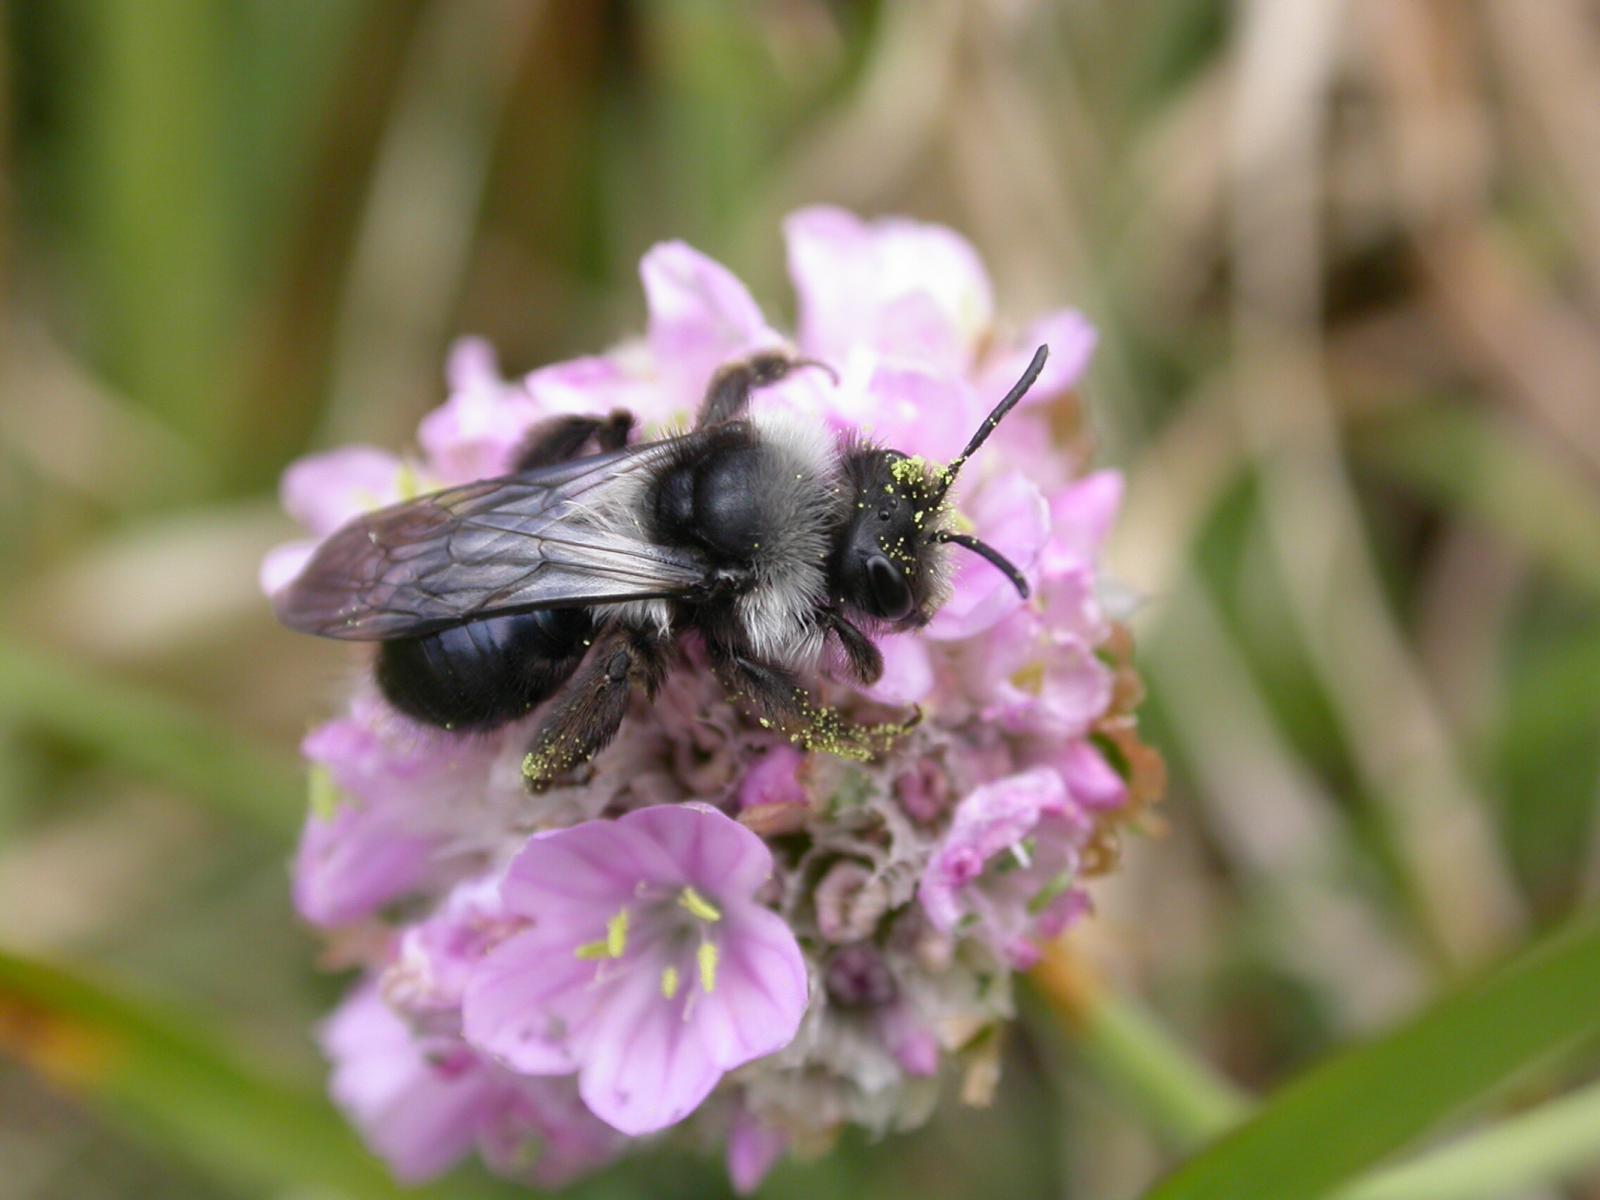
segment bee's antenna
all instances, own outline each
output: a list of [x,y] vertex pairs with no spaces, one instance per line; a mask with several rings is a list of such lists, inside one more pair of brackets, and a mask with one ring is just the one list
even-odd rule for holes
[[[934,534],[930,540],[937,543],[955,544],[974,552],[984,558],[1004,574],[1023,599],[1027,599],[1030,593],[1029,585],[1019,569],[997,550],[973,536],[955,532],[944,531]],[[1042,361],[1036,355],[1035,365]]]
[[941,499],[965,463],[982,445],[1002,420],[1029,391],[1041,372],[1049,353],[1048,345],[1040,345],[1020,378],[981,424],[964,449],[944,470],[941,485],[935,499]]

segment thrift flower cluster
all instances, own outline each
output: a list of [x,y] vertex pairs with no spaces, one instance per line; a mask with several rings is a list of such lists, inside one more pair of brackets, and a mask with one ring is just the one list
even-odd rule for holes
[[792,339],[778,332],[728,270],[680,242],[655,246],[640,264],[649,316],[644,338],[507,381],[481,341],[460,342],[448,362],[449,399],[423,420],[409,456],[358,445],[299,461],[283,477],[282,502],[308,535],[269,554],[261,578],[269,593],[293,578],[319,539],[361,511],[506,470],[529,427],[554,415],[631,409],[648,439],[687,425],[715,368],[758,349],[786,346],[833,369],[801,372],[757,395],[754,411],[785,409],[938,462],[955,455],[1042,342],[1053,352],[1035,388],[962,474],[953,500],[964,523],[1023,570],[1033,590],[1027,602],[985,561],[954,551],[953,595],[924,630],[884,638],[885,675],[870,689],[821,678],[821,699],[854,722],[922,718],[867,761],[803,750],[725,696],[690,639],[655,702],[639,697],[616,742],[570,779],[534,795],[522,783],[521,760],[538,715],[491,734],[457,735],[406,721],[362,677],[341,714],[305,737],[313,800],[293,869],[296,906],[363,976],[321,1031],[337,1103],[401,1180],[427,1180],[475,1151],[492,1170],[547,1187],[592,1170],[677,1126],[725,1149],[733,1184],[748,1191],[783,1154],[819,1154],[845,1125],[900,1131],[926,1120],[947,1082],[965,1103],[985,1103],[997,1077],[1000,1030],[1013,1013],[1012,976],[1090,907],[1084,880],[1112,863],[1116,831],[1160,791],[1160,761],[1136,739],[1129,641],[1104,604],[1095,559],[1121,499],[1115,473],[1085,473],[1074,388],[1094,348],[1094,330],[1073,310],[1049,313],[1010,337],[997,328],[990,284],[972,247],[946,228],[817,208],[794,213],[784,227],[799,319]]

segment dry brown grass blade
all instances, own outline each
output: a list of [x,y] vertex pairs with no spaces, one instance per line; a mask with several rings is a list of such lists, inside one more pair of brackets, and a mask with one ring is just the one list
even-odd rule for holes
[[[1367,0],[1358,10],[1366,73],[1382,106],[1382,124],[1400,217],[1420,262],[1427,299],[1457,343],[1458,352],[1498,391],[1594,469],[1600,469],[1600,422],[1595,421],[1595,397],[1600,395],[1600,350],[1590,322],[1557,294],[1499,232],[1488,195],[1499,152],[1487,123],[1486,82],[1471,74],[1478,31],[1466,6],[1430,4],[1414,0]],[[1520,18],[1543,6],[1515,6]]]
[[1231,220],[1238,417],[1260,465],[1266,523],[1298,626],[1348,735],[1360,777],[1385,816],[1409,873],[1421,924],[1445,961],[1458,966],[1483,959],[1502,944],[1522,921],[1521,907],[1488,825],[1487,810],[1456,762],[1448,730],[1387,607],[1339,449],[1338,430],[1324,375],[1320,304],[1322,263],[1318,226],[1326,107],[1339,63],[1342,5],[1315,0],[1257,0],[1242,8],[1233,124]]

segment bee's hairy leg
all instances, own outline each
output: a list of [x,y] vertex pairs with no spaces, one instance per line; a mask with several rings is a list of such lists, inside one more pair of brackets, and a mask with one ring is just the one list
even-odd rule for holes
[[666,675],[668,642],[655,633],[614,625],[602,631],[577,674],[568,682],[535,734],[523,763],[524,780],[532,791],[542,791],[567,772],[591,759],[613,739],[625,717],[632,694],[639,688],[652,698]]
[[819,609],[819,617],[825,628],[836,637],[845,656],[845,663],[852,675],[861,683],[868,686],[876,683],[882,676],[884,668],[883,656],[876,646],[863,632],[833,608]]
[[741,417],[747,409],[753,392],[759,388],[779,382],[795,370],[804,367],[814,367],[826,371],[837,383],[837,376],[828,365],[816,360],[794,357],[782,351],[764,351],[720,368],[713,374],[702,402],[696,422],[696,428],[704,428]]
[[749,701],[765,721],[786,729],[807,718],[813,710],[812,698],[799,677],[786,669],[763,661],[737,647],[708,640],[707,646],[715,669],[725,688]]
[[529,431],[513,460],[513,471],[524,471],[566,462],[580,455],[591,441],[602,451],[620,449],[626,442],[634,423],[632,412],[619,408],[604,416],[571,415],[555,417],[536,424]]

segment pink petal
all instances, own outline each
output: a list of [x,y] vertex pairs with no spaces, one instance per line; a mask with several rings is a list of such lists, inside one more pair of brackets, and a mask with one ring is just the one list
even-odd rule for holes
[[734,1120],[728,1136],[726,1163],[730,1181],[735,1192],[740,1196],[753,1194],[772,1168],[788,1149],[789,1139],[781,1131],[762,1123],[745,1111]]
[[673,880],[691,885],[709,894],[727,898],[748,896],[772,875],[771,853],[759,837],[744,826],[712,808],[700,804],[658,805],[625,814],[617,823],[620,827],[646,835],[673,865]]
[[1052,549],[1086,560],[1092,559],[1100,550],[1120,508],[1123,492],[1123,480],[1120,472],[1107,470],[1091,474],[1057,491],[1050,499]]
[[[1044,497],[1030,480],[1019,474],[1005,474],[988,482],[971,502],[967,510],[977,536],[1001,552],[1031,580],[1037,579],[1034,569],[1049,533],[1049,513]],[[955,566],[952,595],[923,632],[934,640],[954,640],[972,637],[992,627],[1025,604],[1009,580],[992,565],[967,551],[951,546]]]
[[381,907],[421,886],[428,876],[432,858],[431,842],[399,829],[387,815],[373,806],[352,802],[341,805],[329,819],[309,815],[304,826],[293,866],[293,896],[298,913],[306,920],[321,927],[345,924],[370,916]]
[[399,500],[402,465],[397,457],[377,448],[355,445],[299,459],[285,471],[280,484],[280,500],[286,512],[312,534],[322,538],[361,513]]
[[1085,739],[1067,743],[1055,764],[1074,800],[1086,808],[1101,811],[1119,808],[1128,801],[1126,783],[1095,746]]
[[842,359],[853,346],[865,345],[945,371],[962,372],[970,365],[975,347],[992,322],[993,302],[989,282],[979,257],[968,242],[946,228],[892,217],[869,224],[838,208],[817,207],[794,212],[784,223],[790,273],[798,295],[800,345],[808,353],[827,359]]
[[642,881],[676,884],[680,879],[677,866],[649,837],[619,821],[597,820],[533,837],[511,863],[502,892],[508,911],[548,923],[556,913],[593,929],[634,898],[636,885]]
[[1074,309],[1062,309],[1033,321],[1012,347],[986,361],[980,375],[980,387],[984,394],[998,401],[1022,375],[1038,346],[1048,345],[1049,355],[1041,373],[1020,404],[1024,408],[1047,405],[1077,385],[1086,371],[1098,341],[1098,334],[1084,314]]
[[568,1074],[580,1066],[571,1046],[574,1029],[564,1013],[577,1017],[584,1012],[596,971],[595,963],[578,959],[572,952],[573,941],[536,927],[499,944],[473,971],[463,994],[462,1031],[468,1042],[519,1072],[535,1075]]
[[399,1181],[414,1185],[441,1174],[469,1151],[479,1128],[498,1101],[501,1089],[488,1070],[470,1061],[439,1065],[431,1062],[406,1026],[381,1000],[369,984],[354,991],[324,1025],[320,1041],[335,1066],[329,1083],[331,1095],[374,1151],[386,1161]]
[[721,941],[715,989],[698,997],[690,1018],[711,1061],[725,1072],[781,1049],[792,1041],[808,1003],[808,979],[805,964],[794,935],[781,917],[769,910],[748,904],[726,912],[727,929]]
[[760,346],[775,344],[781,339],[768,327],[747,289],[725,267],[683,243],[676,241],[654,245],[641,260],[640,271],[649,310],[648,340],[660,374],[681,397],[698,399],[715,368]]
[[877,703],[898,707],[920,703],[933,691],[934,671],[927,645],[915,634],[906,633],[884,637],[877,643],[884,660],[884,672],[877,683],[863,690],[863,694]]
[[838,411],[845,421],[877,442],[911,456],[920,456],[938,462],[947,462],[962,450],[984,415],[977,394],[969,384],[958,376],[930,369],[915,362],[875,360],[863,385],[841,388]]
[[286,586],[299,574],[315,551],[317,542],[301,540],[284,543],[271,549],[263,558],[259,571],[258,580],[262,592],[269,598]]
[[809,798],[798,777],[798,772],[805,760],[805,755],[790,745],[779,745],[767,752],[748,769],[739,785],[738,800],[741,810],[774,805],[804,805],[809,803]]
[[620,981],[584,1031],[579,1088],[585,1103],[594,1114],[621,1132],[634,1136],[649,1134],[679,1122],[697,1108],[724,1073],[706,1051],[694,1021],[684,1020],[682,1005],[663,1001],[658,974],[639,969]]
[[456,339],[448,351],[445,372],[448,387],[453,392],[482,387],[498,387],[502,382],[496,352],[488,340],[480,337],[467,336]]

